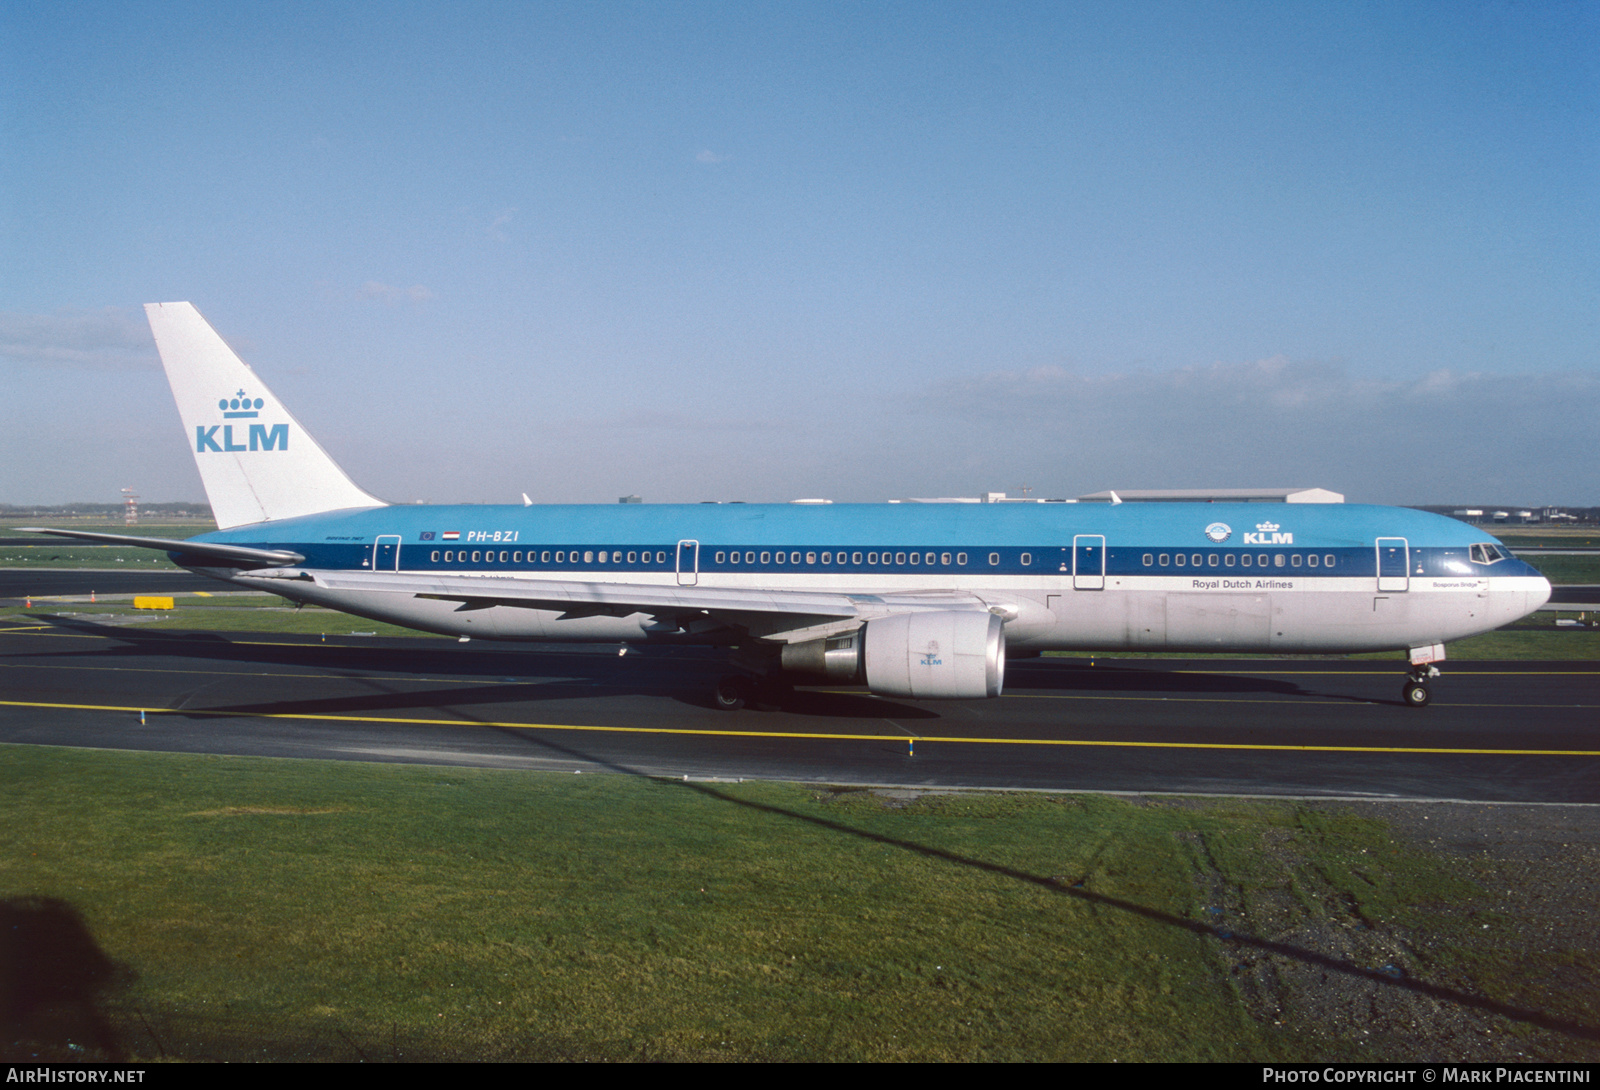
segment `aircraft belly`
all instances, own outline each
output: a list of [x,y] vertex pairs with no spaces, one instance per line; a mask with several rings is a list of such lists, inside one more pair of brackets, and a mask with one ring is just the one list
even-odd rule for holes
[[1099,592],[1066,592],[1050,599],[1055,626],[1027,641],[1026,645],[1063,650],[1145,650],[1301,653],[1343,653],[1397,649],[1458,639],[1493,629],[1538,607],[1533,593],[1399,592],[1379,595],[1365,580],[1363,586],[1346,586],[1337,590],[1252,593],[1109,588]]
[[1273,597],[1266,594],[1224,594],[1182,592],[1168,594],[1166,603],[1167,645],[1168,650],[1199,651],[1266,651],[1272,649]]

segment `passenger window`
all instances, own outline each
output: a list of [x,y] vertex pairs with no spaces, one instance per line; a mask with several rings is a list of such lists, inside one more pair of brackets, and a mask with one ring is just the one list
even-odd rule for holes
[[1176,566],[1185,566],[1187,558],[1185,554],[1176,554],[1175,559]]
[[1159,554],[1159,565],[1164,567],[1168,566],[1170,558],[1168,554]]
[[770,563],[771,556],[769,552],[763,551],[760,555],[761,564],[766,564]]
[[942,553],[940,557],[940,563],[945,566],[951,565],[952,557],[950,553]]
[[1292,554],[1290,558],[1291,567],[1300,567],[1302,563],[1302,558],[1300,554]]
[[1285,564],[1285,558],[1284,554],[1276,554],[1274,558],[1274,565],[1277,567],[1283,567]]
[[1145,553],[1142,558],[1143,566],[1148,567],[1152,566],[1153,562],[1153,558],[1152,554]]
[[438,562],[440,557],[440,553],[436,550],[431,552],[430,559],[431,562]]
[[957,554],[957,564],[960,566],[965,566],[967,562],[967,554],[963,552]]
[[822,564],[827,565],[832,563],[832,554],[829,552],[823,552],[821,560]]
[[876,565],[878,562],[878,554],[875,552],[869,552],[867,556],[867,563],[870,565]]
[[471,556],[472,562],[476,564],[480,562],[481,552],[477,550],[473,550]]
[[1027,566],[1031,564],[1031,553],[1022,553],[1020,558],[1022,566]]
[[543,551],[541,554],[541,563],[549,563],[551,559],[551,555],[549,551]]
[[1236,558],[1234,554],[1224,554],[1224,562],[1225,566],[1230,567],[1234,566],[1236,562]]
[[725,563],[726,557],[726,553],[723,551],[717,551],[715,558],[716,563],[721,564]]
[[1202,565],[1202,559],[1201,554],[1193,554],[1191,559],[1192,565],[1198,567]]
[[747,565],[755,562],[755,553],[752,551],[747,551],[744,555],[744,561]]
[[500,563],[506,563],[508,559],[508,555],[506,551],[502,551],[499,555],[499,559]]
[[589,550],[585,550],[583,556],[583,562],[587,564],[593,563],[593,552]]
[[1334,554],[1324,554],[1324,567],[1333,567],[1335,564],[1335,558]]
[[800,558],[801,554],[798,552],[794,552],[790,554],[790,562],[794,564],[800,563]]
[[909,563],[914,566],[920,563],[920,553],[912,552],[909,556]]
[[1219,558],[1217,554],[1210,554],[1207,559],[1207,566],[1214,567],[1218,566]]
[[637,561],[637,551],[630,550],[627,555],[627,561],[630,565]]
[[806,563],[809,565],[816,563],[816,554],[813,552],[806,552]]
[[1319,558],[1317,554],[1309,554],[1307,557],[1307,562],[1310,567],[1317,567],[1319,562]]
[[520,551],[514,551],[512,555],[512,563],[521,563],[522,559],[522,555]]
[[1000,561],[1000,557],[998,553],[989,553],[989,562],[991,566],[998,566]]
[[862,564],[862,555],[859,551],[852,554],[852,563],[858,565]]
[[906,554],[902,552],[895,554],[895,559],[894,561],[896,565],[902,565],[906,564]]

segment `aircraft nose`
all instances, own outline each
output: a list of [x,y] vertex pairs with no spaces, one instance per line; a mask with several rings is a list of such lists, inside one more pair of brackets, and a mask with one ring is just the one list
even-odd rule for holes
[[1536,611],[1548,602],[1552,595],[1552,586],[1548,579],[1542,576],[1538,579],[1534,588],[1530,590],[1528,596],[1529,612]]

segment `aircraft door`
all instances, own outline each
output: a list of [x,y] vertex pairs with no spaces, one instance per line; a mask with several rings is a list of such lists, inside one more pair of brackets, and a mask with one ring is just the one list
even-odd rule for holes
[[1381,537],[1376,539],[1377,587],[1378,592],[1403,592],[1408,590],[1409,551],[1407,538]]
[[373,553],[372,571],[399,571],[399,558],[402,538],[398,535],[384,535],[376,538]]
[[1073,549],[1073,586],[1075,590],[1103,590],[1105,585],[1105,539],[1103,535],[1075,535]]
[[698,541],[692,540],[678,541],[676,556],[678,586],[697,586],[698,576]]

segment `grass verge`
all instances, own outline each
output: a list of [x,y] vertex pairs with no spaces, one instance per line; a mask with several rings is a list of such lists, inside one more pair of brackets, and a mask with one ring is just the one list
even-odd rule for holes
[[[15,747],[1,761],[0,892],[13,989],[5,1058],[264,1059],[1273,1060],[1596,1056],[1594,994],[1541,986],[1545,969],[1595,971],[1594,951],[1505,945],[1484,952],[1475,907],[1486,893],[1463,868],[1348,808],[1279,802],[1122,801],[1101,797],[846,791],[770,783],[696,784],[625,777]],[[30,987],[29,968],[43,963],[55,987]]]

